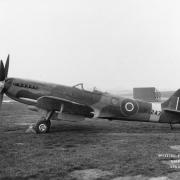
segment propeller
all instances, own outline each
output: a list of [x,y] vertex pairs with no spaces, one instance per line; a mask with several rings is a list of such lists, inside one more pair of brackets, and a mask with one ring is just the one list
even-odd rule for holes
[[9,65],[9,61],[10,55],[8,55],[5,66],[5,77],[6,79],[8,75]]
[[2,59],[0,62],[0,109],[1,109],[3,98],[4,93],[5,81],[8,75],[9,65],[9,60],[10,56],[8,55],[5,66],[4,65]]

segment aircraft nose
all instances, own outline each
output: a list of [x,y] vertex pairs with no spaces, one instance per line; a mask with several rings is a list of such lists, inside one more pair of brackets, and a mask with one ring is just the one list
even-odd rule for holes
[[5,92],[11,87],[13,80],[14,79],[9,78],[5,80],[4,90]]

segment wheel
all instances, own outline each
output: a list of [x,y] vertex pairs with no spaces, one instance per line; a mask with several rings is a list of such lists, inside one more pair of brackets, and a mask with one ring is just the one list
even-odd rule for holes
[[49,132],[51,124],[50,121],[44,120],[40,120],[40,122],[39,120],[35,126],[35,129],[36,133],[42,134],[47,133]]

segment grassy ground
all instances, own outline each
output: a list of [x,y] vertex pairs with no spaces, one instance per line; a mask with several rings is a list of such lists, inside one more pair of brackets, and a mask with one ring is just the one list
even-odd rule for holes
[[74,170],[89,169],[98,169],[110,171],[114,174],[113,177],[131,175],[160,176],[178,170],[171,169],[166,165],[164,165],[158,157],[158,154],[168,153],[172,153],[172,150],[168,146],[180,144],[180,130],[179,126],[176,130],[171,131],[168,125],[147,123],[115,121],[97,120],[88,120],[83,122],[73,123],[61,121],[63,122],[52,121],[51,133],[43,135],[31,134],[26,134],[25,131],[28,126],[22,123],[30,123],[34,122],[39,118],[37,114],[26,109],[25,106],[18,104],[9,104],[5,103],[0,114],[0,179],[69,179],[68,174]]

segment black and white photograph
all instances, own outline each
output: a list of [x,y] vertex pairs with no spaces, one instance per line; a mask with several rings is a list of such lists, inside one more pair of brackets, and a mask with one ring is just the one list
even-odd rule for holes
[[0,180],[180,180],[180,46],[180,1],[175,0],[52,0],[0,0]]

